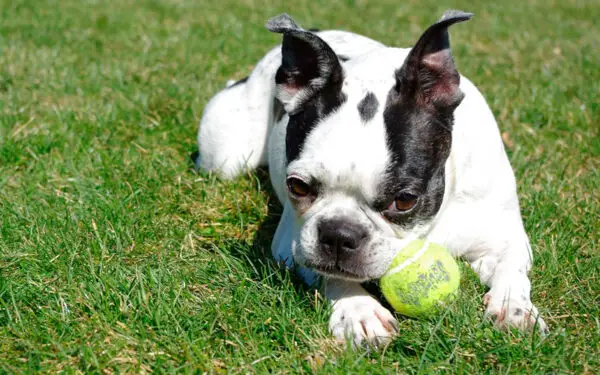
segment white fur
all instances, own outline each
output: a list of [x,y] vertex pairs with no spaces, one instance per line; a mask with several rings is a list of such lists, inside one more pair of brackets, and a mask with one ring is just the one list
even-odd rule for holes
[[[201,168],[218,171],[226,178],[234,177],[246,167],[253,168],[268,162],[274,190],[285,208],[272,245],[273,256],[290,267],[303,265],[316,249],[316,223],[323,217],[350,216],[368,228],[372,234],[367,268],[372,278],[383,275],[395,254],[400,239],[423,237],[446,246],[455,256],[466,258],[488,287],[486,315],[494,319],[496,325],[529,328],[535,324],[543,331],[547,328],[530,299],[530,284],[527,273],[532,263],[531,249],[521,219],[514,175],[503,147],[497,124],[483,96],[470,81],[462,76],[460,88],[466,96],[456,110],[451,151],[446,167],[446,187],[443,204],[433,221],[419,225],[408,232],[391,225],[365,204],[374,195],[388,161],[383,114],[387,94],[394,82],[393,72],[401,66],[409,50],[385,47],[378,43],[352,33],[332,31],[319,34],[336,52],[352,58],[344,67],[346,77],[343,90],[348,99],[341,108],[317,125],[307,138],[299,158],[286,166],[285,150],[286,116],[274,124],[272,106],[275,93],[274,75],[282,55],[278,49],[271,50],[257,65],[247,82],[224,90],[215,96],[206,106],[198,135],[200,158],[197,164]],[[381,319],[393,321],[393,317],[354,280],[325,279],[325,293],[334,305],[329,328],[335,337],[342,339],[349,335],[356,344],[366,342],[381,344],[394,334]],[[302,215],[297,214],[288,197],[284,179],[290,173],[317,177],[327,189],[322,196]],[[378,111],[368,123],[361,121],[356,107],[367,91],[373,92],[380,103]],[[300,268],[300,273],[309,284],[318,278],[310,269]]]
[[366,292],[359,283],[330,279],[325,281],[324,290],[334,307],[329,324],[329,331],[340,341],[350,338],[356,346],[366,343],[377,346],[385,346],[397,332],[397,323],[393,315],[374,298]]

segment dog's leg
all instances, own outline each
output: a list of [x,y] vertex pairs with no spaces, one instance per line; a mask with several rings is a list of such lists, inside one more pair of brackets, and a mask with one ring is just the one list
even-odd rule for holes
[[490,288],[484,297],[486,308],[486,316],[490,318],[498,328],[515,327],[525,331],[537,326],[540,332],[547,333],[548,327],[530,300],[531,284],[527,274],[532,264],[532,252],[518,210],[518,202],[511,209],[501,212],[491,209],[487,210],[484,205],[454,204],[446,208],[445,217],[453,220],[441,221],[429,236],[430,240],[446,244],[455,256],[463,257],[470,262],[472,268],[478,273],[480,280]]
[[292,250],[296,244],[295,227],[296,215],[289,201],[284,201],[284,209],[271,245],[272,255],[275,261],[287,268],[294,269],[297,275],[301,277],[307,285],[312,286],[318,281],[318,277],[315,272],[310,269],[295,264],[293,257]]
[[[357,282],[329,279],[323,279],[322,287],[324,295],[332,304],[333,311],[329,323],[329,329],[336,339],[341,340],[351,339],[354,345],[358,346],[364,344],[379,346],[387,344],[397,331],[397,323],[392,314],[373,297]],[[284,205],[284,210],[275,234],[272,244],[272,252],[274,259],[289,268],[294,268],[297,274],[309,285],[314,285],[318,279],[317,275],[310,269],[295,265],[293,260],[292,249],[296,246],[295,229],[296,214],[288,200]]]
[[475,257],[466,256],[471,259],[471,266],[478,274],[482,282],[489,286],[490,290],[484,295],[484,303],[486,307],[485,315],[494,322],[495,326],[499,328],[514,327],[524,330],[530,330],[536,327],[543,334],[547,334],[548,328],[546,324],[531,301],[531,283],[527,275],[532,263],[532,257],[528,239],[524,236],[519,242],[508,241],[503,245],[481,252]]
[[331,301],[333,311],[329,323],[329,329],[335,338],[342,341],[350,338],[355,346],[367,345],[384,346],[389,343],[398,330],[397,322],[393,315],[362,287],[360,283],[335,279],[324,279],[323,288],[326,298]]
[[273,123],[282,113],[281,105],[274,100],[274,75],[281,57],[278,50],[274,49],[265,56],[258,64],[250,76],[244,81],[228,85],[225,89],[215,95],[205,106],[199,127],[198,136],[199,153],[195,163],[197,168],[205,170],[218,172],[223,178],[233,178],[246,169],[251,170],[259,166],[267,166],[267,143],[268,133]]

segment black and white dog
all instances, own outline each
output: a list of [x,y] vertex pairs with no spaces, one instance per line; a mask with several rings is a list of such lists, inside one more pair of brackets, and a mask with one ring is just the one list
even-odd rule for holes
[[268,164],[272,183],[284,210],[272,243],[273,257],[296,269],[309,284],[321,277],[326,297],[334,303],[329,329],[337,339],[351,338],[355,344],[385,344],[397,332],[396,318],[361,286],[361,282],[378,279],[386,270],[403,242],[418,237],[445,245],[456,256],[467,260],[490,290],[485,296],[486,313],[498,327],[539,328],[543,333],[548,329],[530,299],[530,282],[527,275],[532,263],[531,248],[521,220],[515,180],[493,115],[478,88],[457,72],[449,47],[448,26],[471,18],[471,14],[450,10],[425,31],[412,49],[390,48],[365,37],[344,31],[313,32],[302,29],[286,14],[274,17],[265,26],[271,31],[283,34],[283,45],[270,51],[256,66],[249,79],[230,84],[206,105],[198,134],[199,154],[196,167],[233,178],[245,169]]

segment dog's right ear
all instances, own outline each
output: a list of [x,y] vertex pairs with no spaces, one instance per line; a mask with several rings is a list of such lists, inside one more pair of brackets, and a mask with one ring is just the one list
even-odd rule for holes
[[337,56],[330,46],[317,35],[298,26],[288,14],[281,14],[270,19],[266,24],[266,28],[270,31],[283,34],[282,53],[282,63],[276,74],[276,97],[283,105],[286,112],[291,115],[301,110],[303,104],[316,95],[323,89],[327,87],[340,91],[343,80],[343,71]]

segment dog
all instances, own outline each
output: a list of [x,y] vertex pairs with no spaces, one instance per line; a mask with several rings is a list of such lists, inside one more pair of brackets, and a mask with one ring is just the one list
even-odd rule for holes
[[286,13],[267,21],[266,29],[283,35],[282,45],[267,53],[247,79],[232,83],[213,97],[205,107],[199,127],[197,169],[217,172],[224,178],[233,178],[246,170],[268,165],[272,185],[284,209],[272,243],[273,258],[296,270],[309,285],[319,282],[332,307],[328,330],[339,340],[350,340],[356,345],[386,345],[398,332],[396,317],[362,286],[365,281],[376,280],[384,274],[404,242],[419,238],[445,245],[454,256],[467,260],[489,290],[484,297],[485,313],[497,327],[547,332],[547,326],[530,300],[531,288],[528,272],[532,264],[532,251],[521,218],[514,174],[505,151],[497,123],[484,97],[472,83],[458,73],[450,49],[448,29],[453,24],[469,20],[473,14],[450,10],[424,32],[412,49],[390,48],[363,36],[344,31],[311,31],[303,29]]

